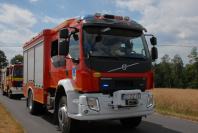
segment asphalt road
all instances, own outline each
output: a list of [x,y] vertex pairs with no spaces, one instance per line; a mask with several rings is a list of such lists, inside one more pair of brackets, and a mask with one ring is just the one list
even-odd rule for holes
[[[143,119],[143,121],[138,128],[131,130],[123,128],[120,124],[119,121],[103,121],[87,123],[83,123],[83,126],[80,127],[79,132],[90,133],[122,133],[175,133],[198,133],[198,123],[186,120],[169,117],[160,115],[155,113],[156,114],[151,115],[148,117]],[[2,103],[7,109],[16,119],[24,128],[27,133],[60,133],[60,132],[57,126],[53,124],[53,118],[52,114],[48,113],[41,115],[36,116],[30,115],[27,111],[25,104],[25,99],[18,100],[10,99],[0,94],[0,103]]]

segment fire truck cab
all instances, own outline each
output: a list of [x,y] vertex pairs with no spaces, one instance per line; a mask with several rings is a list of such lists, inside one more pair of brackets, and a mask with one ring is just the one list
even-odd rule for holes
[[8,95],[9,98],[13,98],[14,96],[23,97],[22,85],[23,79],[23,65],[21,64],[13,64],[15,65],[11,65],[6,68],[4,72],[4,78],[5,76],[4,81],[2,86],[3,91],[3,95]]
[[1,77],[0,84],[1,86],[0,85],[2,92],[3,96],[5,94],[3,90],[4,86],[6,82],[6,69],[4,68],[5,69],[1,69],[0,73],[1,71]]
[[74,18],[65,21],[61,24],[54,28],[43,30],[40,34],[29,41],[23,46],[24,56],[24,82],[23,86],[24,94],[27,99],[27,107],[30,113],[34,114],[43,109],[46,108],[55,114],[55,118],[58,123],[60,128],[63,133],[69,133],[75,124],[74,121],[85,121],[111,119],[119,119],[122,124],[127,127],[135,127],[139,125],[143,116],[147,116],[153,112],[154,103],[152,94],[149,90],[153,89],[153,73],[151,67],[152,62],[157,58],[156,38],[153,35],[150,40],[152,45],[151,51],[149,50],[145,36],[146,29],[141,25],[127,17],[96,13],[95,15],[89,15],[84,17]]

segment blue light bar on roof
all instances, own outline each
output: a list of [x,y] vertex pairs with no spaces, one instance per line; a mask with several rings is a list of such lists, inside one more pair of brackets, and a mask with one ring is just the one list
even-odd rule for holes
[[131,19],[127,16],[123,17],[124,16],[119,16],[108,14],[95,13],[97,14],[93,15],[97,18],[101,18],[99,19],[103,18],[110,19],[123,20],[128,21]]

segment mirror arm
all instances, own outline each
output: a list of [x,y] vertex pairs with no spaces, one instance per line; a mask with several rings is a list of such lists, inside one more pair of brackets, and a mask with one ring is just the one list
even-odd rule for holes
[[70,57],[66,56],[65,59],[71,59],[73,63],[79,64],[80,60],[78,59],[77,59]]
[[65,56],[66,59],[71,59],[73,58],[69,57]]
[[79,29],[75,27],[68,27],[75,30],[76,31],[73,31],[72,35],[73,34],[79,32]]
[[154,35],[152,34],[144,34],[144,36],[149,36],[154,37]]

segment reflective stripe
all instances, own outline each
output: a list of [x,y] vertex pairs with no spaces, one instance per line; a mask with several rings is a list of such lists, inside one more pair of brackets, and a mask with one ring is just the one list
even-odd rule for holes
[[23,78],[13,78],[12,81],[23,81]]

